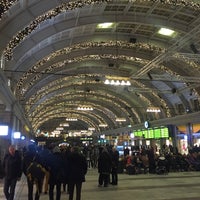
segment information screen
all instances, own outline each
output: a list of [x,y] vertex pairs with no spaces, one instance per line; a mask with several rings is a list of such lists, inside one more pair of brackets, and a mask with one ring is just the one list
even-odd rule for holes
[[168,138],[169,136],[169,132],[167,127],[163,128],[161,130],[161,138]]
[[151,129],[147,129],[134,131],[134,136],[139,137],[144,137],[146,139],[152,139],[167,138],[169,137],[169,131],[167,127],[156,127],[158,128]]
[[161,138],[161,129],[160,128],[156,128],[155,130],[154,128],[154,138],[156,139]]
[[139,130],[134,132],[135,134],[135,136],[142,137],[143,137],[143,131],[142,130]]
[[153,138],[154,138],[154,130],[153,129],[149,129],[148,131],[148,135],[150,139]]

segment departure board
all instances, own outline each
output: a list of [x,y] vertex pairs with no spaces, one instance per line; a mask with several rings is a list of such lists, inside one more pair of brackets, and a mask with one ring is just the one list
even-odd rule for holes
[[158,127],[154,128],[141,130],[138,130],[134,131],[134,136],[139,137],[144,137],[146,139],[152,139],[167,138],[169,137],[169,131],[167,127]]

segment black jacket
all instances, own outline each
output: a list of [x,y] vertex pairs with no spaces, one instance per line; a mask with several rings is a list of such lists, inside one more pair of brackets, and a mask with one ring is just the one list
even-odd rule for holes
[[30,151],[26,151],[28,152],[25,152],[23,160],[23,166],[22,164],[23,168],[23,172],[26,176],[27,174],[27,169],[30,165],[33,160],[40,164],[42,164],[41,160],[38,153]]
[[112,163],[112,168],[117,168],[119,163],[119,153],[116,149],[115,151],[111,153]]
[[64,160],[62,155],[60,154],[62,153],[52,153],[48,156],[48,160],[47,163],[48,169],[50,173],[49,183],[52,184],[60,183],[64,182],[66,177],[64,167]]
[[73,152],[68,155],[67,171],[67,178],[69,183],[73,183],[84,182],[85,180],[85,176],[87,172],[87,162],[85,157],[81,153],[77,152]]
[[98,159],[98,172],[101,173],[109,174],[111,171],[112,166],[112,162],[110,154],[106,151],[102,151],[104,152],[100,153],[100,155]]
[[5,155],[5,156],[3,160],[3,166],[4,174],[5,178],[10,179],[20,178],[22,174],[22,160],[19,152],[17,150],[14,155],[13,157],[10,153],[9,155],[9,153]]

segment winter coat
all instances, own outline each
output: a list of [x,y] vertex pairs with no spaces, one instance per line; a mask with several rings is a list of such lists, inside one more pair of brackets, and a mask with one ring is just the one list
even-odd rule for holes
[[41,160],[38,153],[30,151],[26,151],[28,152],[25,152],[23,160],[23,172],[26,176],[27,174],[27,169],[30,165],[32,161],[36,161],[37,163],[42,164]]
[[115,151],[111,153],[112,163],[112,167],[117,168],[119,163],[119,153],[116,149]]
[[67,162],[67,177],[68,183],[74,183],[85,182],[85,176],[87,172],[87,162],[85,157],[81,153],[77,152],[71,152],[68,157]]
[[50,175],[49,182],[51,184],[61,183],[64,182],[65,178],[64,164],[64,160],[62,154],[57,152],[58,153],[52,153],[49,155],[48,156],[49,160],[48,158],[47,164]]
[[19,152],[16,151],[13,157],[10,153],[6,154],[3,160],[3,166],[4,174],[5,178],[10,179],[20,178],[22,174],[22,162],[21,157],[19,153]]
[[112,162],[111,157],[108,152],[104,151],[100,154],[100,155],[98,159],[98,172],[101,173],[109,174],[111,171],[112,166]]

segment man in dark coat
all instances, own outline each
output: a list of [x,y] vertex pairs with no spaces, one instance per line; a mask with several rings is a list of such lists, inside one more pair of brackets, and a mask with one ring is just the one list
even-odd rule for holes
[[64,171],[64,160],[62,155],[61,152],[60,148],[57,146],[55,146],[51,154],[49,156],[48,154],[47,164],[49,171],[50,176],[49,177],[49,200],[54,200],[54,187],[56,187],[56,200],[60,200],[61,196],[61,185],[64,181],[65,176]]
[[73,200],[74,189],[76,185],[76,200],[81,200],[81,196],[82,182],[85,182],[85,176],[87,172],[87,163],[86,159],[82,153],[80,152],[78,147],[73,147],[72,146],[70,155],[68,156],[67,175],[68,184],[69,192],[69,200]]
[[6,154],[3,160],[3,165],[4,175],[4,193],[7,200],[12,200],[14,199],[15,191],[16,184],[18,180],[20,180],[22,173],[22,162],[21,157],[18,151],[16,151],[15,146],[11,145],[10,144],[8,154]]
[[27,173],[27,169],[28,169],[31,163],[32,162],[34,161],[38,163],[38,164],[42,164],[41,158],[40,157],[36,150],[36,146],[33,144],[32,144],[28,146],[28,150],[24,153],[23,166],[23,171],[27,178],[28,192],[28,200],[33,200],[34,183],[36,185],[35,200],[39,200],[40,199],[40,195],[42,191],[43,182],[44,176],[41,177],[36,180],[34,178],[30,178]]
[[119,157],[119,153],[115,147],[113,147],[112,150],[111,154],[112,162],[112,168],[111,172],[112,176],[112,185],[117,185],[118,183],[118,171]]
[[106,147],[104,147],[100,149],[100,152],[98,160],[98,166],[99,178],[98,183],[99,181],[99,186],[105,185],[103,186],[106,187],[107,187],[109,183],[109,179],[111,171],[112,163],[111,157]]

